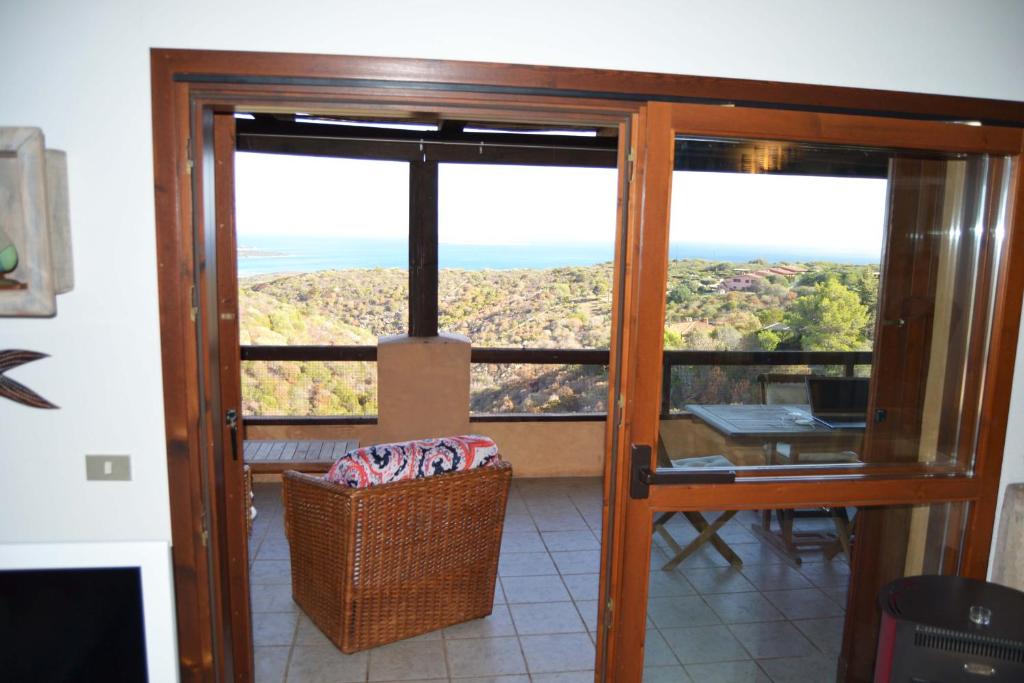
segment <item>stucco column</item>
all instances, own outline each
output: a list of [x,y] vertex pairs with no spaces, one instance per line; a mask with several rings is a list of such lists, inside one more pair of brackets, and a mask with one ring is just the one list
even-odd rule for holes
[[378,427],[379,441],[384,442],[470,433],[469,415],[470,363],[471,341],[464,336],[447,333],[432,337],[411,337],[404,335],[381,337],[378,341],[377,365],[378,381]]

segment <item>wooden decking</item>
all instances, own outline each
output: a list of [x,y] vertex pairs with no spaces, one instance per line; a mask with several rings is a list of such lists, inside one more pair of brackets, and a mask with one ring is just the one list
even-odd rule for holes
[[296,470],[304,472],[326,472],[334,460],[350,450],[358,447],[358,440],[301,441],[260,440],[246,440],[244,444],[244,462],[250,466],[253,473],[278,473],[288,470]]

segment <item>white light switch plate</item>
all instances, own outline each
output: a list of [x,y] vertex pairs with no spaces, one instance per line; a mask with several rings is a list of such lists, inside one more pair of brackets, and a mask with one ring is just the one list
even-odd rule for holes
[[130,455],[86,455],[86,470],[87,480],[94,481],[131,481]]

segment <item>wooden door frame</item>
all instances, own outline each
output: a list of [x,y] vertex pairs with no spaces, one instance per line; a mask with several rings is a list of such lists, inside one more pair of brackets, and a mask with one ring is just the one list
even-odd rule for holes
[[[203,452],[213,452],[224,436],[218,421],[204,418],[200,372],[206,363],[197,333],[208,301],[196,292],[195,234],[205,208],[202,184],[195,182],[203,155],[202,113],[248,107],[260,110],[343,110],[355,103],[372,103],[375,110],[418,106],[493,117],[504,109],[528,110],[557,121],[627,120],[647,101],[707,103],[942,120],[976,120],[995,125],[1024,124],[1024,103],[826,86],[604,70],[389,58],[156,49],[151,51],[152,114],[161,350],[179,659],[182,681],[216,680],[210,620],[211,602],[207,531],[203,518]],[[970,530],[991,539],[1020,307],[1006,312],[994,332],[992,360],[1000,364],[995,411],[986,417],[985,447],[1000,453],[976,474],[984,495]],[[1024,284],[1024,268],[1006,275],[1008,290],[1018,293]],[[968,558],[973,575],[985,572],[987,553]],[[606,495],[605,508],[622,500],[623,490]],[[617,595],[620,578],[612,573],[611,595]],[[617,458],[606,457],[606,470],[620,465]]]

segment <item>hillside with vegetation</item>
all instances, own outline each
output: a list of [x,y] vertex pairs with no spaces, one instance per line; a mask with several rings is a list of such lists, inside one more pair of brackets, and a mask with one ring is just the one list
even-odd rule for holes
[[[670,261],[667,289],[665,349],[722,351],[794,349],[850,351],[871,349],[878,292],[878,266],[824,263],[772,264],[759,261],[741,264],[701,260]],[[608,348],[611,330],[612,264],[548,269],[488,270],[441,270],[439,281],[439,328],[469,337],[477,347]],[[408,314],[408,274],[401,269],[355,269],[297,274],[256,276],[240,280],[240,338],[242,345],[374,345],[378,336],[404,333]],[[243,363],[243,390],[245,414],[280,415],[375,414],[376,380],[374,363],[274,362]],[[607,371],[596,367],[528,365],[474,365],[472,407],[475,412],[557,412],[604,411],[607,391]],[[750,400],[752,377],[766,368],[675,368],[672,403]],[[737,289],[734,281],[752,281]]]

